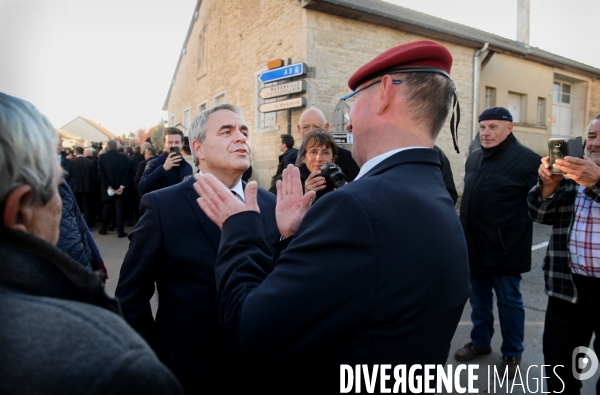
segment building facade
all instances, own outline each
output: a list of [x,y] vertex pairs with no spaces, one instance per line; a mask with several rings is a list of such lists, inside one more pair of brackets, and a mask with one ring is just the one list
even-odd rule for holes
[[[445,151],[451,163],[457,188],[462,191],[465,162],[470,141],[477,132],[476,116],[486,108],[494,105],[508,107],[515,116],[515,135],[542,155],[547,147],[546,142],[550,136],[559,135],[569,136],[584,135],[587,123],[600,112],[600,70],[520,43],[378,0],[267,0],[255,1],[233,0],[199,0],[190,24],[164,107],[169,112],[169,125],[181,124],[186,131],[194,116],[204,109],[226,102],[241,108],[250,129],[253,149],[253,177],[263,187],[268,186],[277,163],[279,134],[291,132],[299,143],[300,137],[295,128],[303,108],[316,106],[325,113],[334,131],[344,132],[335,112],[340,97],[348,93],[347,80],[356,69],[383,51],[401,43],[423,39],[434,40],[448,47],[454,58],[452,77],[457,89],[461,111],[461,122],[458,130],[460,154],[454,151],[448,121],[435,143]],[[273,84],[262,84],[258,78],[267,68],[267,62],[280,58],[287,64],[304,63],[307,67],[305,93],[293,95],[305,97],[306,107],[265,113],[258,111],[260,104],[288,98],[262,99],[259,95],[260,90]]]

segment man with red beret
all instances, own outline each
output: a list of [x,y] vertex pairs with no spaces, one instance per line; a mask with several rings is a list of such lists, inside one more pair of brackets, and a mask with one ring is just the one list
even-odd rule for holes
[[512,133],[513,117],[505,107],[493,107],[482,112],[479,117],[479,135],[481,147],[470,154],[466,161],[465,186],[461,203],[460,216],[469,248],[471,290],[470,297],[472,322],[471,341],[455,353],[455,360],[462,362],[470,361],[481,355],[490,354],[492,350],[490,345],[494,330],[493,303],[492,289],[496,294],[502,337],[501,356],[501,373],[508,371],[508,377],[513,378],[520,363],[523,346],[525,313],[520,287],[521,273],[531,270],[531,253],[533,225],[528,215],[526,199],[529,191],[536,182],[540,156],[520,143]]
[[[429,380],[419,369],[425,365],[444,365],[448,356],[450,344],[468,296],[468,275],[466,242],[451,199],[444,185],[438,153],[433,148],[434,142],[449,113],[455,90],[449,74],[453,58],[444,46],[430,41],[418,41],[397,46],[381,54],[359,69],[349,80],[349,87],[355,91],[343,98],[355,97],[347,128],[354,136],[353,156],[362,170],[354,181],[324,196],[310,207],[314,192],[302,193],[298,169],[289,165],[277,187],[277,221],[282,237],[279,256],[273,256],[265,240],[255,199],[256,183],[249,183],[246,189],[246,205],[236,199],[210,175],[195,175],[200,207],[223,229],[216,269],[218,313],[226,340],[250,366],[261,366],[269,375],[260,377],[261,389],[276,392],[348,392],[348,385],[358,392],[372,384],[358,368],[367,369],[377,392],[393,388],[393,368],[416,369],[417,379]],[[385,369],[382,375],[372,374],[376,368]]]

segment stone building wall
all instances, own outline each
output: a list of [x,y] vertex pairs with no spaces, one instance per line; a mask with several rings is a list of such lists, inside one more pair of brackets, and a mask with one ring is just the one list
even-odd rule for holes
[[[314,106],[324,111],[329,121],[333,124],[333,113],[340,97],[348,93],[347,80],[356,69],[383,51],[401,43],[429,38],[421,35],[302,8],[302,2],[295,0],[267,0],[253,1],[231,0],[202,0],[197,18],[193,22],[191,32],[179,65],[168,103],[169,119],[175,113],[175,123],[183,122],[183,111],[189,107],[191,118],[198,114],[198,105],[204,103],[209,108],[213,106],[216,95],[224,93],[226,102],[237,106],[242,110],[250,130],[253,149],[253,177],[264,187],[268,187],[271,175],[277,164],[279,135],[288,132],[287,110],[276,112],[276,125],[263,129],[257,128],[257,77],[266,67],[268,60],[290,58],[293,63],[304,62],[310,69],[305,96],[308,108]],[[457,189],[462,192],[465,162],[471,137],[478,133],[473,128],[472,98],[473,82],[473,59],[476,49],[435,39],[451,51],[454,61],[451,74],[456,86],[460,105],[459,154],[453,148],[448,119],[436,142],[449,157]],[[484,69],[480,86],[480,104],[483,105],[486,83],[506,79],[506,89],[522,92],[522,87],[511,87],[519,80],[501,70],[507,65],[524,75],[533,73],[550,82],[555,69],[507,55],[496,54]],[[582,78],[590,88],[585,109],[588,120],[600,113],[600,82],[590,78]],[[291,114],[291,131],[299,146],[301,140],[295,126],[303,109],[292,109]],[[548,89],[536,90],[527,107],[532,111],[534,96],[551,94],[551,83]],[[197,62],[201,38],[204,40],[202,62]],[[550,118],[552,101],[548,100],[548,113]],[[527,121],[531,124],[532,114],[528,110]]]

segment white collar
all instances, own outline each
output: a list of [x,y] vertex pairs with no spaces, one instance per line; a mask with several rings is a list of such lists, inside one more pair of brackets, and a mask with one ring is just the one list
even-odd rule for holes
[[380,163],[386,159],[399,152],[410,149],[421,148],[427,148],[429,147],[417,146],[411,147],[406,147],[395,149],[379,155],[367,161],[361,168],[358,175],[354,180],[355,181],[359,179],[376,166]]
[[[240,178],[237,183],[232,189],[231,187],[231,191],[235,192],[242,200],[245,204],[245,198],[242,180],[241,177]],[[197,170],[199,174],[203,174],[201,170]]]

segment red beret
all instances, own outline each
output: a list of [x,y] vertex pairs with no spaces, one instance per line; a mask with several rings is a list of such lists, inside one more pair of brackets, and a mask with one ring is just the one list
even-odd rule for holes
[[382,53],[361,67],[352,75],[348,81],[348,85],[350,89],[355,90],[357,86],[366,81],[392,72],[402,72],[405,67],[407,72],[417,71],[438,72],[449,76],[452,63],[452,56],[447,48],[435,42],[426,40],[420,40],[399,45]]

